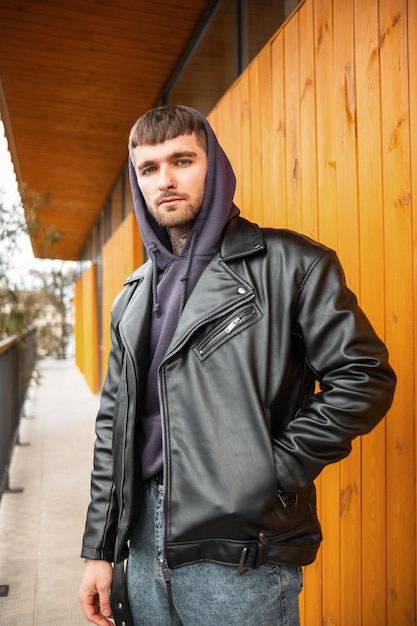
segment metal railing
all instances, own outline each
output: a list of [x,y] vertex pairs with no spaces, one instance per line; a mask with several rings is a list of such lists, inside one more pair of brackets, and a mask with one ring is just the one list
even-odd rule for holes
[[5,491],[10,490],[9,479],[9,466],[14,446],[18,439],[18,430],[24,402],[36,361],[36,327],[20,336],[13,336],[0,342],[0,481],[0,498]]

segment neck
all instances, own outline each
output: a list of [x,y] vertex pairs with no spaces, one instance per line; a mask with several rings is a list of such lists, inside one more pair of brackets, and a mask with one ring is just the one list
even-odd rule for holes
[[187,238],[189,234],[189,229],[188,231],[173,229],[168,229],[168,233],[172,247],[172,251],[174,255],[179,256],[186,242]]

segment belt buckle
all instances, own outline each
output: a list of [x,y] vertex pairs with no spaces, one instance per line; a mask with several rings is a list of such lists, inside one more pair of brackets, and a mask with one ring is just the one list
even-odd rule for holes
[[242,550],[237,573],[238,576],[242,576],[248,569],[247,563],[249,555],[250,548],[249,544],[242,549]]
[[256,544],[254,543],[246,545],[242,550],[239,563],[237,575],[240,576],[244,574],[249,568],[248,562],[250,551],[254,551],[251,557],[251,561],[250,568],[256,569],[267,562],[268,554],[268,541],[266,537],[265,532],[262,530],[258,532],[258,539]]

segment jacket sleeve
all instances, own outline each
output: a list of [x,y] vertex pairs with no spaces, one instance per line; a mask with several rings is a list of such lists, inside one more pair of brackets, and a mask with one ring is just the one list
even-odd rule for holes
[[284,492],[297,492],[314,480],[325,466],[346,457],[351,449],[351,443],[354,438],[370,431],[383,417],[392,403],[396,380],[395,374],[388,362],[387,349],[358,305],[356,297],[346,286],[343,271],[335,254],[329,250],[314,263],[305,276],[301,285],[296,315],[296,333],[300,335],[304,346],[306,362],[319,384],[320,392],[310,395],[274,443],[274,455],[279,484]]
[[91,478],[91,499],[88,509],[81,556],[85,558],[106,560],[110,562],[114,560],[114,545],[118,514],[115,487],[113,479],[113,456],[112,451],[113,429],[113,417],[120,385],[122,362],[122,351],[117,334],[113,314],[111,329],[111,348],[109,356],[108,369],[102,392],[100,405],[96,420],[96,438],[94,448],[94,463]]

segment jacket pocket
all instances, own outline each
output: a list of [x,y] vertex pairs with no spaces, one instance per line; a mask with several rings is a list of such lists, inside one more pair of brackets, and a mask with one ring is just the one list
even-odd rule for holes
[[274,509],[275,526],[277,533],[268,540],[274,542],[288,542],[300,540],[304,543],[314,542],[321,537],[320,525],[317,517],[316,498],[316,491],[313,483],[298,493],[279,492],[277,503]]
[[193,350],[202,361],[210,355],[215,350],[240,332],[254,323],[261,317],[261,313],[253,303],[240,311],[235,311],[224,319],[196,345]]

